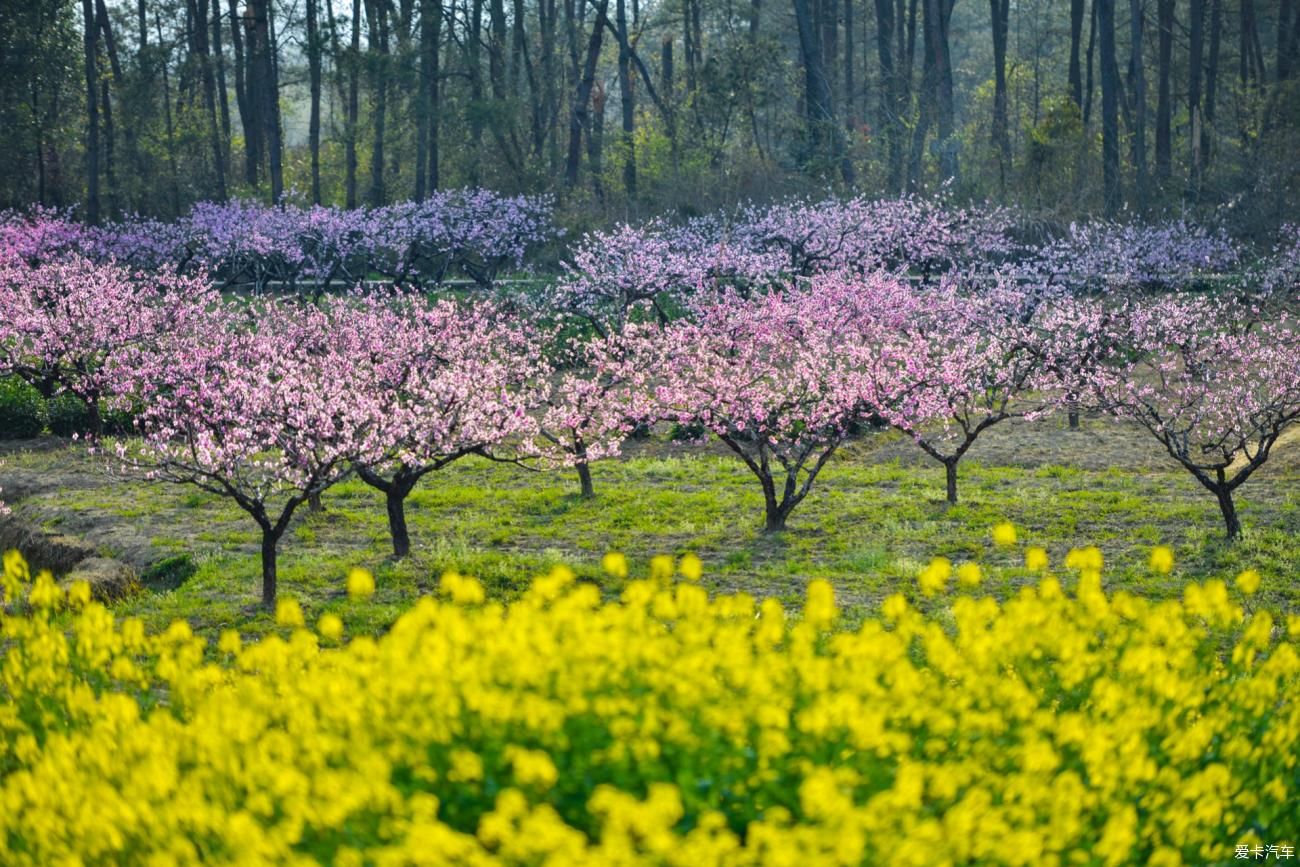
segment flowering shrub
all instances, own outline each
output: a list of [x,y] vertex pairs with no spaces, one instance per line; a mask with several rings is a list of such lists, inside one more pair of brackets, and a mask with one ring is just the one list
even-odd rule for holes
[[1048,285],[1073,289],[1182,289],[1190,287],[1203,277],[1228,272],[1241,264],[1241,251],[1226,234],[1180,220],[1157,224],[1124,224],[1102,221],[1085,224],[1072,224],[1064,236],[1041,247],[1025,267],[1026,274]]
[[24,214],[0,211],[0,258],[16,257],[34,266],[76,254],[98,262],[114,261],[133,268],[175,270],[184,273],[201,273],[225,284],[250,284],[259,289],[271,281],[314,280],[327,287],[334,281],[353,284],[374,270],[402,284],[439,283],[455,272],[488,286],[506,264],[522,265],[527,251],[557,235],[550,218],[551,202],[544,197],[504,196],[484,190],[440,191],[426,200],[352,211],[320,207],[270,206],[253,201],[201,202],[173,224],[134,216],[99,227],[82,226],[62,211],[37,207]]
[[[8,864],[148,861],[517,864],[661,864],[1203,863],[1230,860],[1238,845],[1295,845],[1300,829],[1294,806],[1300,739],[1300,617],[1280,624],[1219,581],[1188,586],[1181,601],[1153,602],[1103,589],[1097,550],[1072,551],[1064,580],[1048,574],[1006,602],[961,595],[931,618],[896,594],[856,630],[840,630],[831,586],[811,582],[800,618],[790,618],[775,599],[708,595],[697,584],[699,561],[661,558],[614,602],[558,567],[511,607],[487,601],[479,583],[452,573],[380,638],[347,637],[346,611],[326,614],[310,629],[297,602],[282,599],[276,614],[284,633],[245,647],[233,631],[211,648],[182,621],[151,635],[133,618],[119,622],[78,583],[65,592],[45,573],[32,581],[16,553],[5,558],[3,689],[0,713],[0,859]],[[954,568],[940,558],[918,577],[924,593],[942,593]],[[347,581],[355,607],[373,585],[356,569]],[[955,570],[963,587],[978,586],[980,569],[970,562]],[[1252,593],[1259,576],[1247,572],[1237,586]],[[606,567],[626,570],[625,559],[612,554]]]

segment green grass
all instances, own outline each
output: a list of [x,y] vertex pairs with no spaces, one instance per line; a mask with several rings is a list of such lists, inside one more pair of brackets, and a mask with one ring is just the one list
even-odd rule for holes
[[[1248,566],[1261,570],[1266,603],[1291,611],[1300,606],[1296,533],[1300,525],[1294,473],[1282,469],[1244,486],[1239,496],[1246,537],[1226,546],[1215,502],[1178,469],[1163,466],[1085,467],[1051,464],[1023,467],[969,460],[961,466],[960,505],[942,503],[942,475],[938,465],[900,456],[899,443],[885,439],[888,448],[849,449],[831,462],[782,535],[761,533],[761,495],[755,480],[738,460],[706,449],[652,453],[595,465],[596,498],[581,500],[571,473],[533,472],[472,457],[428,477],[407,503],[414,552],[402,562],[391,559],[382,497],[359,481],[349,481],[325,493],[323,514],[302,510],[281,545],[280,593],[300,600],[310,620],[327,611],[346,612],[351,629],[379,632],[419,595],[435,591],[440,574],[449,568],[480,578],[492,597],[510,600],[532,577],[563,561],[613,595],[621,585],[599,571],[599,557],[609,549],[627,553],[636,575],[654,554],[696,552],[705,563],[705,584],[714,591],[744,591],[797,605],[808,580],[825,577],[834,584],[851,624],[871,612],[883,597],[900,590],[916,599],[915,575],[932,556],[981,560],[991,573],[988,588],[1003,597],[1035,578],[1021,567],[1022,551],[991,550],[989,528],[1005,518],[1020,527],[1022,542],[1047,548],[1055,564],[1074,545],[1096,543],[1107,556],[1106,586],[1160,599],[1178,595],[1187,581],[1232,576]],[[94,460],[66,449],[9,453],[0,472],[0,486],[9,472],[64,473],[69,482],[19,499],[18,515],[58,532],[93,537],[96,546],[150,561],[141,570],[143,593],[114,605],[119,616],[139,616],[155,628],[181,617],[208,635],[228,626],[256,635],[272,626],[257,604],[260,570],[254,523],[230,502],[189,488],[124,480],[106,481]],[[378,588],[374,604],[352,609],[343,591],[344,575],[357,564],[374,570]],[[1145,565],[1152,544],[1172,544],[1179,562],[1172,576],[1153,575]]]

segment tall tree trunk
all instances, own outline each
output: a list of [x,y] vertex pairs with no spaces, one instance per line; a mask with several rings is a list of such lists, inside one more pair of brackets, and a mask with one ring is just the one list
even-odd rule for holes
[[236,0],[228,0],[235,84],[236,104],[244,137],[244,182],[251,186],[256,185],[258,179],[260,160],[258,151],[259,115],[252,100],[248,73],[249,63],[245,50],[244,28],[245,22],[238,12]]
[[1201,184],[1201,140],[1203,121],[1201,100],[1203,68],[1204,0],[1189,0],[1189,19],[1188,112],[1191,128],[1189,139],[1189,191],[1193,199],[1198,197]]
[[[216,197],[220,202],[227,198],[225,157],[217,99],[215,71],[208,40],[208,0],[196,0],[195,7],[194,42],[200,69],[204,106],[216,185]],[[220,0],[212,0],[214,5],[219,5]]]
[[1114,0],[1094,0],[1097,7],[1100,36],[1103,148],[1103,182],[1106,215],[1112,217],[1118,215],[1122,202],[1120,170],[1119,113],[1119,78],[1115,40]]
[[276,204],[281,201],[284,192],[282,164],[282,137],[279,113],[278,79],[276,69],[275,48],[273,43],[269,0],[251,0],[245,18],[250,54],[250,101],[259,117],[257,124],[264,136],[271,184],[271,201]]
[[875,0],[876,22],[876,39],[880,70],[879,105],[879,125],[884,134],[888,156],[887,187],[891,192],[901,188],[901,174],[902,162],[900,106],[898,101],[899,85],[893,50],[893,40],[895,27],[894,0]]
[[372,83],[374,90],[372,107],[373,127],[373,139],[371,161],[371,183],[368,198],[371,205],[377,207],[386,203],[384,152],[386,136],[389,66],[389,30],[387,0],[367,0],[367,15],[369,26]]
[[87,180],[86,221],[92,225],[98,224],[100,217],[100,153],[98,103],[97,32],[94,5],[94,0],[82,0],[83,24],[84,69],[86,92],[87,127],[86,146],[86,176]]
[[[165,129],[167,145],[166,150],[169,168],[169,198],[173,217],[179,216],[180,209],[179,174],[177,162],[177,147],[171,106],[170,77],[166,60],[161,65]],[[163,33],[159,16],[156,10],[154,22],[159,44],[163,45]]]
[[854,20],[853,0],[844,0],[843,10],[844,28],[844,75],[843,86],[844,118],[846,129],[852,130],[857,119],[856,87],[854,63],[855,59]]
[[1266,70],[1264,65],[1262,44],[1259,34],[1257,17],[1255,11],[1254,0],[1241,0],[1239,36],[1239,78],[1242,86],[1259,85],[1266,79]]
[[1275,62],[1276,79],[1279,84],[1290,78],[1294,71],[1294,54],[1296,47],[1293,43],[1293,26],[1292,21],[1293,15],[1300,26],[1300,8],[1295,0],[1280,0],[1277,21],[1276,56]]
[[617,64],[622,120],[623,155],[624,159],[623,174],[625,193],[629,204],[634,204],[637,196],[637,186],[634,117],[634,99],[631,73],[625,0],[616,0],[616,28],[619,45],[618,50]]
[[1011,165],[1011,149],[1009,136],[1008,101],[1006,74],[1006,57],[1008,36],[1010,0],[990,0],[995,80],[992,132],[993,143],[999,153],[999,187],[1005,193],[1007,172]]
[[1095,79],[1094,72],[1094,51],[1096,40],[1097,18],[1097,1],[1092,0],[1088,42],[1086,52],[1086,79],[1083,109],[1083,123],[1085,127],[1089,125],[1093,99]]
[[1083,22],[1086,6],[1085,0],[1071,0],[1070,15],[1070,43],[1068,67],[1068,86],[1070,95],[1076,106],[1082,109],[1083,91],[1080,56]]
[[829,81],[822,63],[822,51],[809,0],[793,0],[805,81],[805,96],[810,144],[812,152],[820,156],[828,144],[830,159],[837,161],[845,184],[851,186],[854,182],[853,169],[847,157],[842,151],[842,137],[835,120],[834,105]]
[[1157,14],[1158,34],[1156,143],[1155,147],[1156,175],[1163,183],[1172,175],[1172,98],[1171,93],[1173,28],[1174,24],[1175,0],[1157,0]]
[[423,201],[429,191],[438,189],[438,115],[440,110],[439,99],[439,47],[442,9],[440,0],[421,0],[420,15],[420,67],[416,114],[417,126],[417,164],[415,198]]
[[352,8],[350,34],[348,91],[345,118],[345,203],[348,210],[358,207],[358,164],[357,145],[359,134],[359,85],[361,61],[360,44],[361,18],[361,0],[352,0]]
[[211,41],[220,120],[221,138],[221,160],[227,174],[231,171],[231,155],[230,151],[231,133],[231,122],[222,35],[222,13],[221,0],[212,0]]
[[482,18],[483,0],[474,0],[468,5],[471,11],[466,52],[470,92],[471,111],[469,120],[470,132],[470,148],[468,172],[471,186],[478,186],[480,182],[483,125],[481,108],[484,97],[483,93],[480,48],[482,41]]
[[935,101],[940,168],[941,174],[945,180],[959,178],[957,142],[954,138],[954,92],[949,39],[949,26],[954,0],[926,0],[926,27],[931,32],[936,93]]
[[603,23],[609,0],[598,0],[596,20],[593,24],[581,77],[578,81],[574,96],[569,128],[569,140],[565,171],[565,185],[571,189],[576,186],[580,162],[583,131],[590,128],[589,107],[594,86],[596,65],[600,53],[603,31]]
[[1134,203],[1139,214],[1145,212],[1147,204],[1146,116],[1146,90],[1143,54],[1143,0],[1130,0],[1130,70],[1133,105],[1132,151],[1135,177],[1134,188]]
[[1211,154],[1215,120],[1219,65],[1222,37],[1222,0],[1210,0],[1209,54],[1205,74],[1204,110],[1203,134],[1201,138],[1201,161],[1203,166],[1208,164]]
[[686,92],[688,96],[696,90],[696,62],[695,47],[693,43],[691,24],[691,14],[692,0],[682,0],[683,47],[686,71]]
[[[919,191],[921,184],[925,142],[935,113],[934,108],[938,90],[934,60],[935,53],[932,28],[927,24],[922,28],[923,36],[923,52],[922,75],[919,89],[917,94],[918,116],[916,124],[913,129],[908,162],[908,190],[914,192]],[[926,0],[927,10],[931,0]]]
[[306,49],[309,72],[309,146],[311,166],[311,198],[313,204],[318,205],[322,203],[320,168],[322,63],[322,52],[321,35],[318,20],[318,0],[305,0],[306,18]]

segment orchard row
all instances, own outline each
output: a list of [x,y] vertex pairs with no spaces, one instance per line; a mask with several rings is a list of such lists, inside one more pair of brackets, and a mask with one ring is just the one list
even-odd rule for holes
[[[717,437],[751,470],[763,492],[765,528],[780,531],[837,448],[865,425],[888,425],[903,431],[944,468],[949,501],[958,498],[958,465],[980,434],[1009,419],[1091,408],[1138,422],[1217,499],[1230,537],[1240,532],[1232,495],[1267,459],[1280,434],[1300,416],[1300,332],[1284,293],[1075,293],[1001,273],[953,271],[924,282],[845,266],[757,288],[718,281],[674,292],[675,315],[641,315],[657,298],[635,300],[580,339],[564,319],[482,297],[460,302],[392,291],[354,292],[309,302],[295,298],[225,301],[206,274],[139,271],[70,254],[38,265],[12,254],[0,261],[0,374],[17,375],[48,394],[73,394],[92,408],[130,414],[137,436],[105,447],[110,462],[231,498],[261,530],[264,600],[276,598],[276,550],[297,508],[354,473],[385,495],[395,555],[410,549],[402,504],[423,477],[468,454],[576,469],[586,495],[592,492],[591,463],[617,454],[630,432],[664,420]],[[562,279],[551,292],[557,310],[575,281]]]
[[[1253,270],[1266,283],[1278,257],[1244,248],[1221,233],[1180,221],[1157,225],[1100,223],[1051,229],[1012,210],[982,206],[959,208],[944,199],[904,198],[876,200],[860,197],[848,200],[797,200],[671,223],[663,220],[587,233],[559,255],[572,306],[588,314],[618,316],[629,303],[659,299],[659,293],[721,283],[751,288],[826,271],[892,269],[927,278],[945,272],[995,271],[1021,280],[1084,287],[1185,287],[1209,276]],[[39,208],[26,213],[0,213],[0,248],[36,265],[74,254],[133,268],[206,275],[220,285],[328,290],[374,278],[405,287],[432,287],[457,277],[490,287],[504,268],[529,269],[553,258],[562,232],[553,222],[550,201],[542,197],[508,197],[482,190],[442,191],[425,200],[351,211],[319,207],[271,206],[245,201],[197,204],[188,215],[170,224],[140,217],[93,227],[73,221],[68,214]]]

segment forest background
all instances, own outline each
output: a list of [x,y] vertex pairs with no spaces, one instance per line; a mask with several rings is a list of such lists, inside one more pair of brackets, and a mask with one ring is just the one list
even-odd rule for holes
[[1182,213],[1256,235],[1300,212],[1300,0],[574,0],[0,0],[0,207],[69,207],[90,223],[134,213],[165,218],[182,214],[196,201],[246,197],[354,207],[423,198],[440,187],[483,186],[504,192],[553,193],[563,222],[576,229],[663,213],[683,215],[802,194],[935,192],[1016,206],[1050,224],[1094,214],[1133,218]]

